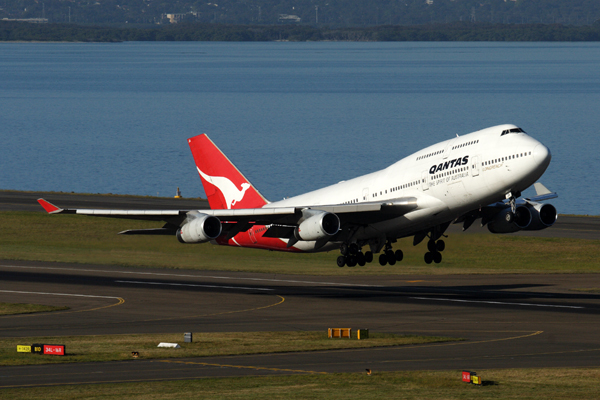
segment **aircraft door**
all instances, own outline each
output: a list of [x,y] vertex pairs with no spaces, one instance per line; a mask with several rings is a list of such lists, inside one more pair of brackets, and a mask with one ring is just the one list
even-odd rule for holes
[[422,174],[422,180],[421,178],[422,184],[422,190],[425,191],[429,189],[428,182],[428,171],[423,171]]
[[480,168],[479,165],[479,160],[480,156],[475,156],[472,158],[472,162],[470,167],[471,173],[472,176],[474,177],[479,175]]
[[363,201],[369,201],[369,188],[364,188],[362,193],[362,197]]

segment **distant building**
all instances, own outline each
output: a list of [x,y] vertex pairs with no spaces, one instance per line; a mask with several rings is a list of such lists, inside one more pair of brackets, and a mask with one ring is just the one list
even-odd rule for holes
[[296,15],[280,14],[279,15],[279,19],[278,17],[279,22],[296,23],[302,22],[300,17]]
[[175,14],[163,14],[163,18],[166,18],[171,24],[175,24],[180,22],[185,18],[186,14],[182,13],[179,13]]

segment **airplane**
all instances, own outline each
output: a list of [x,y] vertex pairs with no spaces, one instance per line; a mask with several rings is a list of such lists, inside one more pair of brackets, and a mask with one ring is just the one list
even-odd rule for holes
[[[37,200],[49,214],[70,214],[162,221],[166,224],[160,228],[127,230],[120,234],[174,235],[182,243],[204,243],[292,252],[318,252],[339,249],[338,267],[362,265],[373,262],[374,254],[379,253],[379,265],[393,265],[403,259],[402,249],[393,250],[393,245],[399,238],[412,237],[414,247],[428,238],[424,261],[428,264],[441,262],[445,244],[442,237],[451,223],[460,223],[466,231],[477,219],[493,233],[509,233],[524,230],[540,230],[552,226],[557,219],[557,209],[550,204],[541,202],[558,196],[537,181],[549,166],[551,154],[548,148],[515,125],[506,124],[488,128],[440,142],[416,152],[381,170],[320,189],[270,203],[260,193],[204,133],[187,140],[211,209],[187,210],[143,210],[61,209],[43,199]],[[521,199],[521,192],[533,185],[537,196]]]

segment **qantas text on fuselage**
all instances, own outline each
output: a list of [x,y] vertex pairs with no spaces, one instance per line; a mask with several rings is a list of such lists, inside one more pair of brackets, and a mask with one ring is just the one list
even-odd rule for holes
[[[204,243],[294,252],[312,252],[339,249],[338,266],[364,265],[372,261],[377,252],[380,265],[393,264],[403,259],[403,251],[392,248],[399,238],[411,237],[414,246],[426,240],[425,263],[441,262],[445,244],[441,238],[451,223],[461,223],[464,230],[478,220],[493,233],[508,233],[523,230],[539,230],[552,226],[557,218],[556,209],[550,204],[541,202],[557,196],[537,181],[548,167],[551,157],[549,149],[515,125],[500,125],[453,138],[433,145],[406,157],[385,169],[310,192],[275,202],[267,201],[205,134],[187,139],[211,209],[187,210],[147,210],[61,209],[42,199],[40,203],[49,212],[164,221],[162,228],[127,230],[122,234],[153,234],[174,235],[183,243]],[[534,184],[537,195],[531,198],[521,198],[521,192]]]

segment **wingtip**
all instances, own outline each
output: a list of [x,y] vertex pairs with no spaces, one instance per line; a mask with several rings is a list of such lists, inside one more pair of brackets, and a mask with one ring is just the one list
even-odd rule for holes
[[40,198],[36,201],[43,207],[46,212],[51,214],[54,213],[58,213],[64,210],[56,206],[42,198]]

